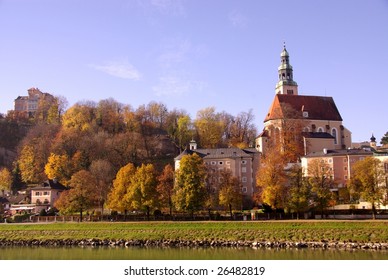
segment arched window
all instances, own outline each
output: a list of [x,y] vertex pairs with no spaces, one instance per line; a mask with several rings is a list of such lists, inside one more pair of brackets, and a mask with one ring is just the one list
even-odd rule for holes
[[337,144],[337,132],[336,128],[332,128],[332,133],[331,133],[334,138],[334,144]]
[[324,132],[323,128],[321,127],[319,127],[318,130],[318,132]]

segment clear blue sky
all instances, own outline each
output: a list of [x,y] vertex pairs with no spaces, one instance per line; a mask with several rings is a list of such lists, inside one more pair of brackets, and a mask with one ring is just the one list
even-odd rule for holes
[[290,56],[290,62],[294,69],[294,79],[298,83],[300,94],[332,96],[344,120],[344,125],[352,132],[353,142],[368,140],[373,132],[379,141],[388,128],[388,0],[319,0],[315,1],[199,0],[0,0],[0,112],[4,113],[13,108],[13,101],[19,95],[26,95],[28,88],[37,87],[43,91],[66,97],[70,105],[83,100],[97,101],[111,97],[122,103],[131,104],[134,108],[152,101],[164,102],[169,109],[184,109],[194,118],[198,110],[214,105],[217,111],[226,111],[233,114],[253,109],[258,129],[262,130],[264,118],[274,97],[281,49],[285,40]]

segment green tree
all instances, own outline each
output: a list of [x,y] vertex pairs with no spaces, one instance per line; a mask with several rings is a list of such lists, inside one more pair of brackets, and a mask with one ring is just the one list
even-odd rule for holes
[[1,170],[0,168],[0,192],[1,190],[4,196],[4,191],[6,191],[11,190],[12,180],[12,175],[10,171],[6,168],[2,168]]
[[162,207],[168,207],[170,216],[172,215],[172,211],[173,205],[172,200],[174,184],[174,171],[173,167],[169,164],[167,164],[164,168],[161,174],[157,177],[158,183],[157,187],[157,191],[159,195],[159,201]]
[[176,180],[174,190],[173,202],[177,210],[181,210],[188,211],[192,216],[196,210],[200,210],[203,206],[205,198],[205,178],[206,174],[204,162],[200,156],[194,153],[193,155],[186,155],[182,157],[179,168],[176,172]]
[[233,219],[232,210],[241,208],[242,202],[242,187],[241,183],[237,177],[233,176],[231,172],[227,170],[221,172],[221,179],[219,195],[219,201],[220,205],[228,207],[230,213],[231,219]]
[[310,186],[308,184],[307,179],[303,175],[303,169],[299,166],[294,166],[290,171],[288,175],[289,180],[290,184],[288,192],[287,206],[292,212],[296,212],[297,216],[298,220],[301,212],[302,213],[308,209],[311,192]]
[[108,195],[107,206],[109,208],[126,214],[131,208],[131,202],[127,199],[130,186],[132,182],[132,178],[135,176],[136,168],[132,163],[129,163],[123,167],[117,172],[115,180],[113,182],[113,186],[111,190]]
[[22,189],[25,185],[22,180],[21,172],[17,161],[14,162],[14,167],[12,171],[12,180],[11,189],[13,193],[16,193],[17,191]]
[[333,184],[333,173],[329,165],[325,162],[316,158],[309,163],[308,172],[308,180],[311,187],[312,197],[315,203],[321,212],[321,217],[323,217],[323,213],[324,209],[328,206],[330,201],[332,198],[332,194],[330,190]]
[[364,159],[356,162],[353,166],[353,175],[351,179],[350,187],[353,192],[358,193],[360,197],[366,201],[371,203],[372,207],[372,211],[373,219],[377,218],[376,217],[376,207],[378,204],[382,204],[383,200],[387,195],[387,189],[385,173],[384,168],[384,163],[378,159],[371,157],[367,157]]
[[387,131],[381,139],[380,144],[385,145],[387,145],[388,143],[388,133]]

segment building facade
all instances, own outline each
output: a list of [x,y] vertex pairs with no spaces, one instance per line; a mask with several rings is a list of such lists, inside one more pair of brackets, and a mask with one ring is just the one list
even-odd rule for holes
[[18,96],[14,101],[14,111],[19,114],[24,114],[28,117],[32,117],[38,110],[39,106],[41,103],[45,103],[49,104],[53,103],[55,99],[53,95],[46,93],[41,92],[38,88],[32,88],[28,89],[28,95],[26,96]]
[[351,147],[351,132],[343,126],[343,120],[332,97],[320,96],[299,95],[297,83],[293,79],[293,69],[289,60],[289,54],[284,45],[281,55],[281,63],[278,69],[278,81],[276,86],[274,99],[264,120],[264,127],[263,131],[256,140],[256,146],[259,151],[264,154],[274,141],[280,141],[284,131],[292,129],[298,131],[298,136],[303,147],[303,154],[307,154],[312,152],[321,151],[325,148],[328,149],[345,149]]
[[233,176],[239,179],[241,183],[241,190],[244,197],[245,204],[248,205],[252,203],[252,197],[256,190],[256,174],[259,164],[260,155],[256,149],[252,148],[245,149],[233,148],[198,149],[195,141],[191,141],[188,148],[184,150],[181,154],[174,159],[175,163],[175,170],[179,170],[181,158],[186,155],[191,155],[195,153],[201,157],[208,170],[213,175],[213,183],[208,181],[209,187],[213,188],[215,192],[218,191],[217,186],[218,186],[217,181],[222,180],[222,178],[216,175],[221,171],[230,171]]
[[38,213],[43,209],[47,210],[53,207],[55,202],[63,191],[67,188],[56,180],[47,180],[47,181],[38,186],[31,189],[31,204],[35,205],[35,212]]

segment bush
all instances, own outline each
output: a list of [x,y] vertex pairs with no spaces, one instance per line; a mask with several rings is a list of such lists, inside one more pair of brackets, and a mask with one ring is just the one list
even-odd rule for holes
[[39,211],[39,216],[47,216],[47,213],[45,209],[41,209],[40,213]]
[[29,221],[29,219],[31,215],[32,214],[17,214],[13,216],[13,221],[17,223],[20,223],[25,221]]

